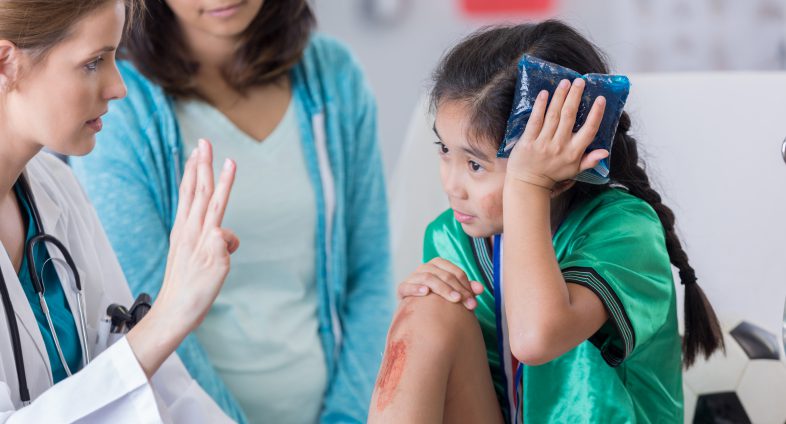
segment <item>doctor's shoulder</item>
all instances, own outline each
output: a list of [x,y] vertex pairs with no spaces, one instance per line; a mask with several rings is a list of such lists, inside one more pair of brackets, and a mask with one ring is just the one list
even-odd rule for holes
[[60,212],[66,214],[70,221],[77,220],[89,222],[94,213],[86,194],[69,166],[61,159],[46,151],[41,151],[30,161],[25,169],[31,186],[34,192],[40,190],[46,193],[47,197],[51,199],[60,210]]

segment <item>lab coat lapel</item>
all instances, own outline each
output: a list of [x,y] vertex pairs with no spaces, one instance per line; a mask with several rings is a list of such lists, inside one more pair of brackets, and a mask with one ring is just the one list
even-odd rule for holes
[[[26,341],[32,341],[36,348],[34,353],[28,350],[24,350],[24,360],[30,392],[33,398],[43,389],[52,384],[53,379],[47,351],[35,317],[5,248],[0,242],[2,249],[0,256],[0,267],[5,280],[20,330],[20,338],[24,347]],[[39,384],[41,376],[34,375],[41,370],[45,370],[46,385]],[[0,322],[7,328],[6,316],[4,312],[0,317]],[[14,363],[13,358],[2,358],[3,363]],[[11,344],[10,338],[1,342]],[[46,365],[41,368],[39,361]]]

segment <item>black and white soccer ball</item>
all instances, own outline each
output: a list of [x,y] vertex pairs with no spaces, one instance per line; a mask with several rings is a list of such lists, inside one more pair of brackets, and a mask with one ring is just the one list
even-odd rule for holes
[[747,321],[742,320],[730,325],[722,325],[727,353],[717,352],[707,360],[699,358],[693,366],[684,372],[683,379],[685,418],[685,423],[730,423],[739,424],[752,423],[759,424],[774,423],[781,424],[786,423],[786,365],[779,346],[780,338],[768,330]]

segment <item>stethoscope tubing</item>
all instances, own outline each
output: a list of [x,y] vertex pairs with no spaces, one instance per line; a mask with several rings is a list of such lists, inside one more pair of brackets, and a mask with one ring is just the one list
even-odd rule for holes
[[[36,235],[27,241],[25,248],[31,279],[52,336],[60,360],[68,376],[73,375],[61,349],[59,340],[53,324],[47,303],[44,296],[45,289],[38,271],[35,267],[34,256],[34,246],[40,242],[46,242],[54,244],[59,250],[70,269],[74,279],[74,290],[76,294],[78,320],[82,336],[80,340],[84,367],[91,361],[87,344],[86,316],[84,310],[85,302],[80,278],[76,265],[67,249],[58,239],[44,232],[43,225],[29,185],[22,174],[18,181],[22,194],[30,208],[36,231]],[[23,352],[14,310],[4,277],[0,271],[0,291],[12,341],[15,365],[19,384],[20,399],[24,405],[29,404],[30,399],[23,359]]]

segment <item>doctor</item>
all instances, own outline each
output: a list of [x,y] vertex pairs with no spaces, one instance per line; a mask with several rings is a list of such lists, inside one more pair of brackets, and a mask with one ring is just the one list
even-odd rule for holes
[[229,267],[229,256],[238,246],[237,237],[220,226],[235,173],[234,162],[227,161],[214,188],[210,144],[202,141],[186,164],[163,285],[153,308],[126,336],[102,350],[98,335],[109,304],[130,305],[133,300],[123,275],[95,213],[68,168],[52,156],[41,152],[43,147],[67,155],[83,155],[91,151],[109,101],[125,96],[125,87],[115,66],[115,50],[120,42],[126,11],[138,7],[133,0],[4,0],[0,4],[0,273],[0,422],[223,422],[229,420],[188,374],[173,351],[183,338],[201,322],[221,287]]

